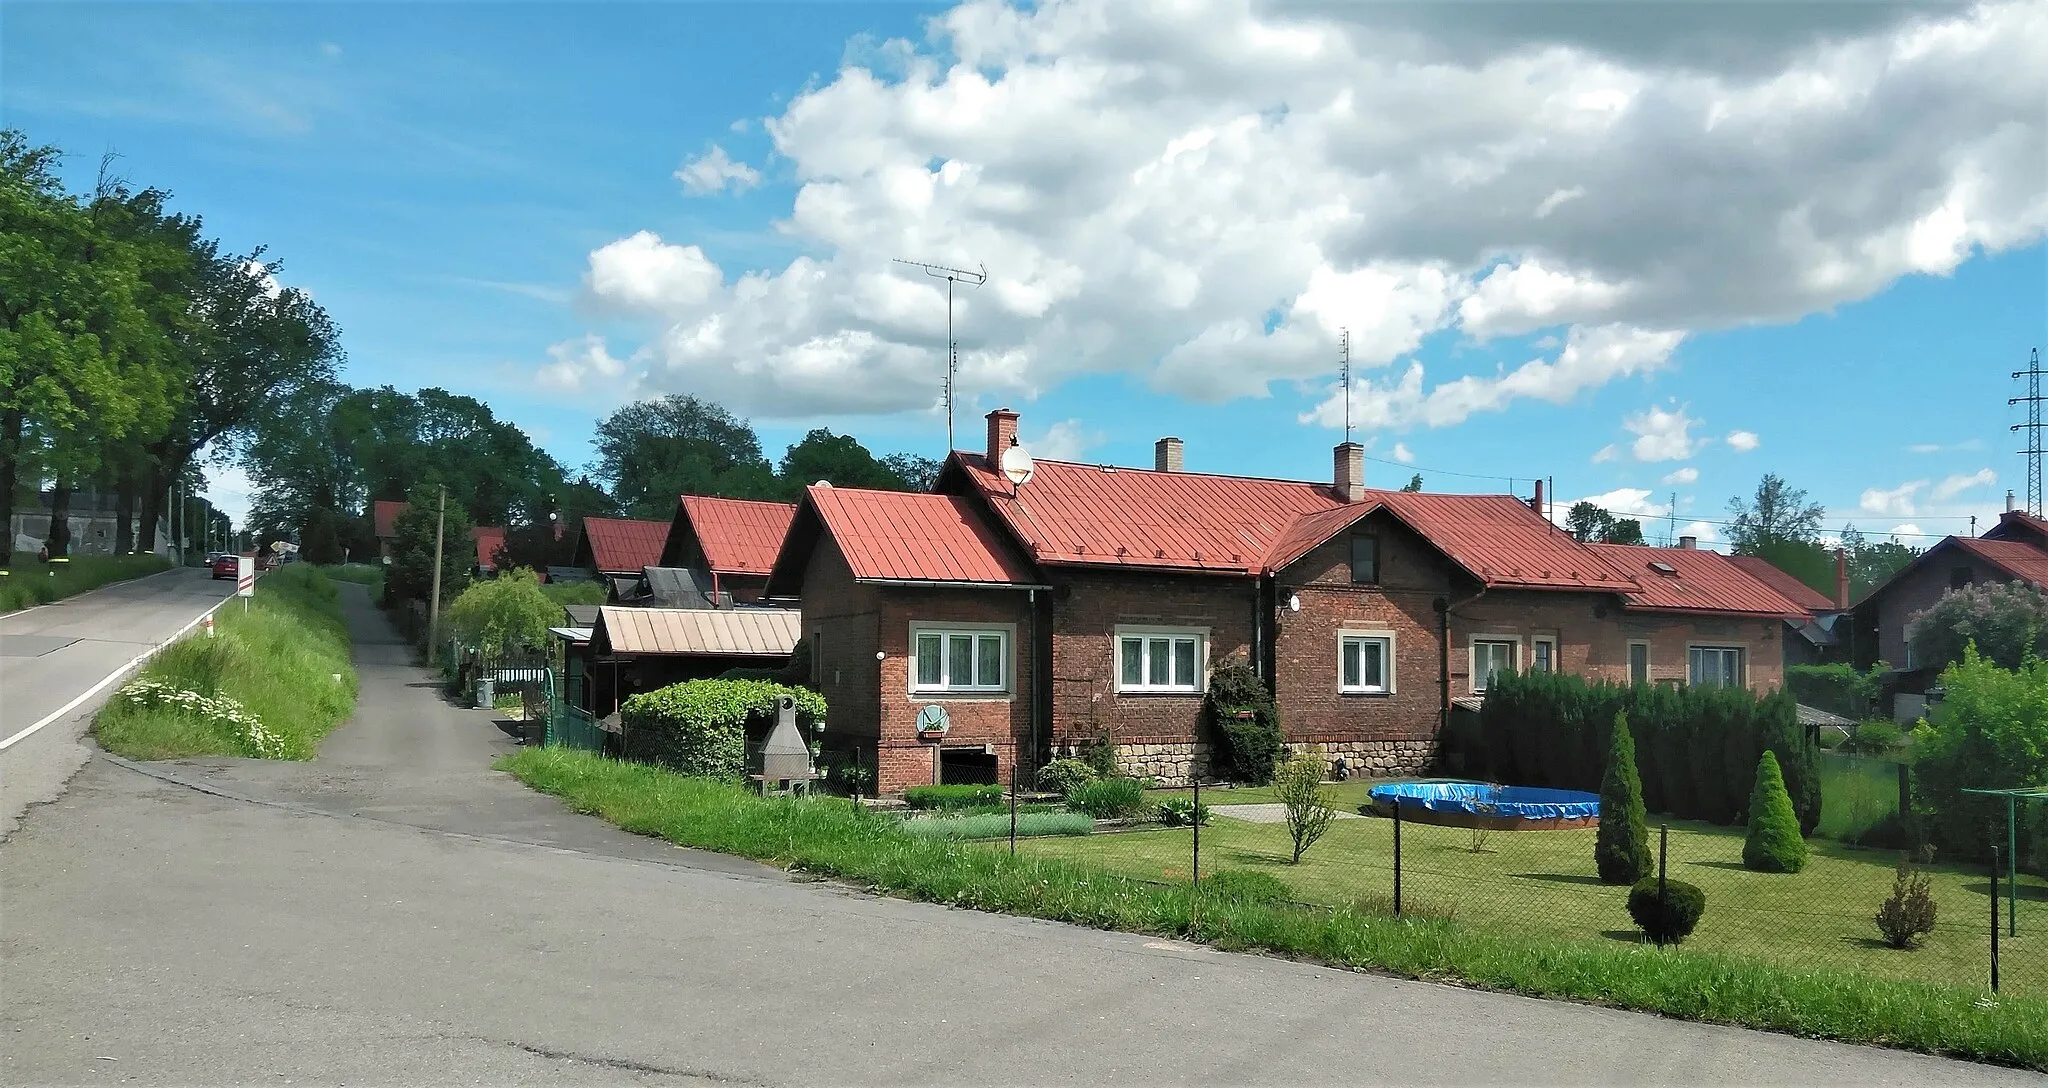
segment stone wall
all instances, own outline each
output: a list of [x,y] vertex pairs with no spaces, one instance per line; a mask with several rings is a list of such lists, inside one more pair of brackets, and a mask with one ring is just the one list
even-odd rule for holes
[[[1346,758],[1350,777],[1372,779],[1419,776],[1427,772],[1436,750],[1435,740],[1383,740],[1310,745],[1298,743],[1286,745],[1289,752],[1299,752],[1309,747],[1320,747],[1328,761]],[[1121,744],[1116,747],[1119,772],[1133,777],[1152,778],[1163,787],[1182,787],[1190,784],[1190,769],[1199,769],[1208,782],[1209,744],[1180,743]]]

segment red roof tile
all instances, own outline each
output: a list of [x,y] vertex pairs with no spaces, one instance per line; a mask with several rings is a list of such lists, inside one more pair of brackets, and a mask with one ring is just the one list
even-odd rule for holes
[[2031,544],[2013,540],[1994,540],[1957,536],[1948,538],[1958,546],[1974,554],[2019,580],[2048,586],[2048,554]]
[[480,526],[470,528],[470,534],[475,544],[476,562],[479,567],[496,567],[496,552],[503,546],[507,535],[507,528],[500,526]]
[[389,539],[395,537],[395,526],[398,519],[409,507],[409,503],[392,500],[375,500],[372,504],[372,516],[375,536],[381,539]]
[[765,574],[771,569],[796,510],[796,504],[688,495],[680,496],[680,507],[696,537],[709,569],[718,573]]
[[1829,597],[1759,556],[1729,556],[1731,561],[1808,612],[1817,613],[1838,611],[1836,603]]
[[657,521],[584,517],[584,540],[578,549],[580,557],[586,550],[598,571],[610,573],[637,573],[647,566],[658,565],[669,528],[668,523]]
[[1699,549],[1597,544],[1589,545],[1619,573],[1633,578],[1638,589],[1626,595],[1628,609],[1646,611],[1696,612],[1801,618],[1808,616],[1808,611],[1722,553]]
[[806,501],[836,542],[855,578],[998,584],[1030,583],[1036,580],[1026,565],[1014,558],[1008,546],[977,511],[972,500],[963,496],[877,491],[814,485],[808,488]]

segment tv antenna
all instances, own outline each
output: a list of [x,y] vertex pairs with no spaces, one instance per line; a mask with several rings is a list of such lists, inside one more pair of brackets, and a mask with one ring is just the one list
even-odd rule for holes
[[1340,330],[1340,383],[1342,388],[1344,403],[1344,440],[1347,445],[1352,441],[1352,416],[1351,367],[1348,326]]
[[954,340],[952,319],[954,283],[964,282],[976,287],[985,283],[987,276],[985,264],[970,270],[897,258],[894,262],[920,268],[929,276],[944,279],[947,285],[947,355],[943,397],[947,416],[947,452],[949,456],[954,447],[954,422],[955,378],[957,371],[957,346]]
[[2024,429],[2027,433],[2025,447],[2021,453],[2027,457],[2027,512],[2037,518],[2043,515],[2042,415],[2041,406],[2044,399],[2041,390],[2042,371],[2037,347],[2031,352],[2028,370],[2013,372],[2012,378],[2017,379],[2024,376],[2029,380],[2027,396],[2010,398],[2007,405],[2023,403],[2027,405],[2027,423],[2012,425],[2009,429],[2015,431]]

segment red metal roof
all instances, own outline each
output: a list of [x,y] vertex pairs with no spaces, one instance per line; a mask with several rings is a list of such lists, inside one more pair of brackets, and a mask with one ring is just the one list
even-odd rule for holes
[[2013,540],[1993,540],[1957,536],[1948,538],[1958,546],[2002,570],[2019,580],[2048,586],[2048,554],[2031,544]]
[[711,570],[719,573],[764,574],[770,571],[796,511],[796,504],[702,496],[682,495],[679,501]]
[[1730,560],[1754,577],[1764,582],[1798,606],[1812,613],[1832,612],[1840,610],[1831,598],[1759,556],[1729,556]]
[[807,489],[807,501],[836,542],[857,579],[907,580],[999,584],[1035,582],[1030,570],[1010,554],[1010,548],[976,510],[972,499],[960,496],[878,491],[813,485]]
[[1375,498],[1439,549],[1490,587],[1593,590],[1625,592],[1635,588],[1636,579],[1604,562],[1602,555],[1554,525],[1515,496],[1390,492],[1376,492]]
[[1598,544],[1589,545],[1620,574],[1634,578],[1637,589],[1625,595],[1630,610],[1737,614],[1804,619],[1808,611],[1725,555],[1710,550]]
[[392,500],[375,500],[372,504],[374,535],[381,539],[389,539],[395,537],[395,525],[397,520],[409,507],[409,503]]
[[475,545],[477,565],[481,567],[496,567],[496,552],[503,546],[507,535],[507,528],[500,526],[480,526],[470,528],[470,533]]
[[588,549],[598,571],[610,573],[637,573],[647,566],[658,565],[670,526],[666,522],[626,519],[585,517],[583,521],[585,542],[578,550]]

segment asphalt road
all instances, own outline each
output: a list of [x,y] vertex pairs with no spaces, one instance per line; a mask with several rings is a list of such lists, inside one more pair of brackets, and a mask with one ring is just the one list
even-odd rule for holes
[[514,742],[487,714],[447,707],[364,602],[357,604],[362,711],[309,765],[211,759],[138,767],[96,758],[58,803],[37,809],[0,851],[0,1081],[9,1084],[704,1084],[708,1085],[1023,1084],[2041,1084],[2015,1071],[1338,971],[1126,935],[877,898],[620,833],[488,771],[488,760]]
[[[206,570],[182,569],[114,584],[81,595],[0,617],[0,743],[59,709],[235,592],[232,580],[212,580]],[[94,713],[117,682],[56,720],[0,751],[0,838],[10,832],[27,806],[55,799],[65,782],[88,758],[91,750],[81,741]],[[18,568],[12,577],[35,577],[34,567]]]

